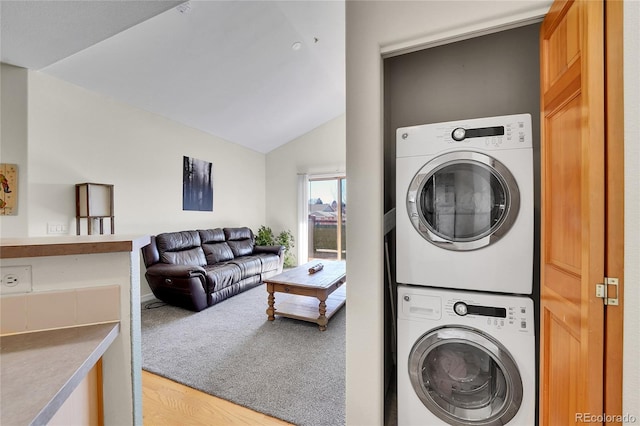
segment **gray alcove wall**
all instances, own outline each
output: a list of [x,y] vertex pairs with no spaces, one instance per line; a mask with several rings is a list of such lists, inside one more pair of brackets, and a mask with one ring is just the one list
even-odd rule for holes
[[[533,273],[534,279],[532,296],[536,307],[536,325],[539,317],[539,245],[540,201],[540,102],[539,32],[541,24],[537,23],[384,59],[384,211],[388,212],[395,207],[396,199],[402,199],[404,195],[395,193],[395,131],[399,127],[473,118],[524,113],[530,113],[532,117],[533,138],[534,186],[534,232],[535,237]],[[394,380],[394,349],[391,298],[387,293],[385,305],[385,390]],[[391,274],[395,277],[395,232],[391,231],[387,236],[391,262]],[[540,333],[536,327],[536,337]]]

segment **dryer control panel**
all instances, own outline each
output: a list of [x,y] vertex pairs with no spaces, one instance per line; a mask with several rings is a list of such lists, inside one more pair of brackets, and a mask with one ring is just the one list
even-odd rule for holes
[[396,134],[396,157],[423,155],[434,155],[446,150],[458,149],[471,150],[475,149],[485,151],[511,149],[532,148],[531,114],[519,114],[507,116],[491,117],[421,125],[398,128]]

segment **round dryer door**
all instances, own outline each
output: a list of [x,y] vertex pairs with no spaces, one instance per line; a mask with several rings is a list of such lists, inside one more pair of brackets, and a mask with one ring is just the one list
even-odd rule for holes
[[519,210],[520,198],[517,183],[507,168],[496,159],[481,153],[460,151],[444,154],[425,164],[412,180],[407,195],[407,210],[413,225],[423,238],[440,247],[451,250],[462,251],[478,249],[496,242],[512,227]]
[[421,337],[415,344],[410,353],[408,363],[408,371],[413,388],[421,401],[436,416],[451,425],[479,425],[488,426],[505,424],[514,417],[521,405],[523,393],[522,380],[515,361],[503,345],[479,330],[461,326],[450,326],[432,330]]

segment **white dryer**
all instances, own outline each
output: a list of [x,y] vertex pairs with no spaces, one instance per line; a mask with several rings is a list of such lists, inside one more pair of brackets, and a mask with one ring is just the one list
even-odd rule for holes
[[532,293],[533,267],[533,234],[534,216],[533,159],[531,117],[528,113],[516,115],[483,118],[399,128],[396,137],[396,282],[424,286],[522,294]]
[[398,285],[397,405],[399,426],[477,425],[488,426],[506,425],[513,426],[530,426],[535,424],[535,340],[533,302],[527,296],[501,295]]

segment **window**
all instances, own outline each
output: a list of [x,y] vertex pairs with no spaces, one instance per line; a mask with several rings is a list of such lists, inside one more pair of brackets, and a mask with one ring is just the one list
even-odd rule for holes
[[346,179],[343,175],[339,177],[309,177],[308,182],[307,228],[308,244],[308,259],[346,260]]

